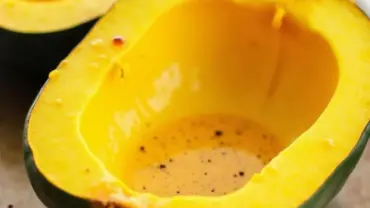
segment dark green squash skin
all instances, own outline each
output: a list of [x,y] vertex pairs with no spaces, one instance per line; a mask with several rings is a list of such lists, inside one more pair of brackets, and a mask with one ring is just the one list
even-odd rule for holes
[[[23,138],[24,144],[24,157],[27,173],[32,186],[38,197],[46,207],[51,208],[103,208],[104,206],[98,202],[92,202],[81,198],[75,197],[61,190],[50,183],[38,170],[34,161],[31,149],[28,144],[28,125],[29,119],[32,115],[33,108],[43,90],[41,89],[33,104],[30,109],[26,119]],[[370,121],[364,128],[363,132],[357,143],[351,152],[333,172],[314,194],[307,199],[299,208],[324,208],[338,194],[357,165],[368,142],[370,137]],[[45,85],[47,85],[46,81]]]
[[[51,70],[55,69],[58,65],[72,50],[86,35],[99,19],[99,17],[72,28],[60,31],[47,33],[22,33],[11,31],[0,27],[0,76],[9,77],[22,73],[22,76],[27,76],[32,79],[38,79],[47,75]],[[38,171],[33,160],[32,152],[27,143],[27,126],[26,124],[24,139],[24,158],[28,175],[32,186],[36,194],[46,207],[55,208],[71,208],[75,207],[82,208],[89,208],[91,204],[86,201],[75,198],[69,195],[50,184]],[[28,114],[26,123],[28,123]]]
[[52,70],[56,68],[57,66],[86,35],[96,22],[98,18],[90,21],[69,29],[47,33],[21,33],[8,30],[0,27],[0,74],[10,73],[6,71],[20,72],[27,75],[35,75],[33,74],[47,75]]
[[300,206],[300,208],[324,208],[338,193],[342,189],[351,173],[355,168],[358,162],[361,157],[363,152],[367,145],[368,141],[370,137],[370,121],[365,128],[358,142],[353,149],[347,158],[335,169],[331,175],[321,186],[305,203]]
[[[28,127],[29,119],[32,115],[33,108],[43,90],[42,88],[39,93],[31,107],[26,117],[25,127],[24,129],[23,138],[24,160],[28,177],[32,187],[37,196],[44,205],[48,208],[91,208],[91,202],[73,196],[61,190],[50,183],[39,171],[35,164],[32,151],[28,143]],[[47,85],[47,81],[43,86]]]

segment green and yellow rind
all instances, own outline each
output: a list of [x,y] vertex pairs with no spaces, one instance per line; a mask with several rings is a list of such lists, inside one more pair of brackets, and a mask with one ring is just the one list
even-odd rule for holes
[[[24,131],[24,157],[27,173],[33,188],[40,200],[49,208],[67,208],[72,207],[87,208],[92,207],[92,202],[86,199],[79,198],[62,191],[49,182],[47,180],[39,171],[33,159],[32,151],[28,144],[28,127],[29,119],[32,115],[33,107],[37,101],[39,96],[37,96],[27,116]],[[370,121],[364,128],[363,132],[357,143],[354,147],[351,152],[333,172],[314,194],[305,201],[299,208],[323,208],[335,197],[342,188],[357,165],[367,144],[370,137]],[[42,88],[40,92],[42,94]]]
[[345,184],[348,178],[353,171],[357,165],[367,144],[370,137],[370,121],[365,128],[358,142],[346,159],[340,164],[326,181],[322,185],[305,203],[300,206],[300,208],[324,208],[339,192]]

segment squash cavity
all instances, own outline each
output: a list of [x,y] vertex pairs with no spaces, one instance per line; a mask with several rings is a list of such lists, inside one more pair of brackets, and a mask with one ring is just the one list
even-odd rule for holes
[[[112,64],[112,72],[107,75],[100,88],[85,110],[81,122],[81,131],[90,149],[106,166],[116,176],[139,192],[150,192],[160,196],[189,195],[215,196],[228,194],[244,186],[252,176],[314,123],[328,104],[335,90],[338,77],[337,61],[327,41],[317,33],[309,29],[290,14],[283,14],[273,6],[257,7],[241,5],[228,1],[222,2],[191,2],[179,5],[160,16],[133,47]],[[124,37],[115,37],[112,41],[113,46],[122,46]]]

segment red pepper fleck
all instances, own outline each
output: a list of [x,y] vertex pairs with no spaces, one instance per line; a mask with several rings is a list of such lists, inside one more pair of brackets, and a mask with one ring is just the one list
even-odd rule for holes
[[125,42],[124,38],[120,36],[115,36],[113,39],[113,45],[118,46],[123,46]]

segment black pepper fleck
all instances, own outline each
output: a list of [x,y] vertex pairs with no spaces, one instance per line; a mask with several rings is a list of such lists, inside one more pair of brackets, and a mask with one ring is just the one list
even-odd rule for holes
[[218,137],[222,136],[223,134],[224,133],[220,130],[216,130],[215,132],[215,136]]
[[146,152],[146,150],[144,146],[140,146],[140,151],[142,152]]
[[242,171],[240,171],[239,174],[239,176],[244,176],[246,174]]
[[161,169],[165,169],[166,167],[166,165],[162,164],[160,164],[159,167]]
[[236,130],[236,134],[239,136],[242,135],[243,132],[240,130]]

